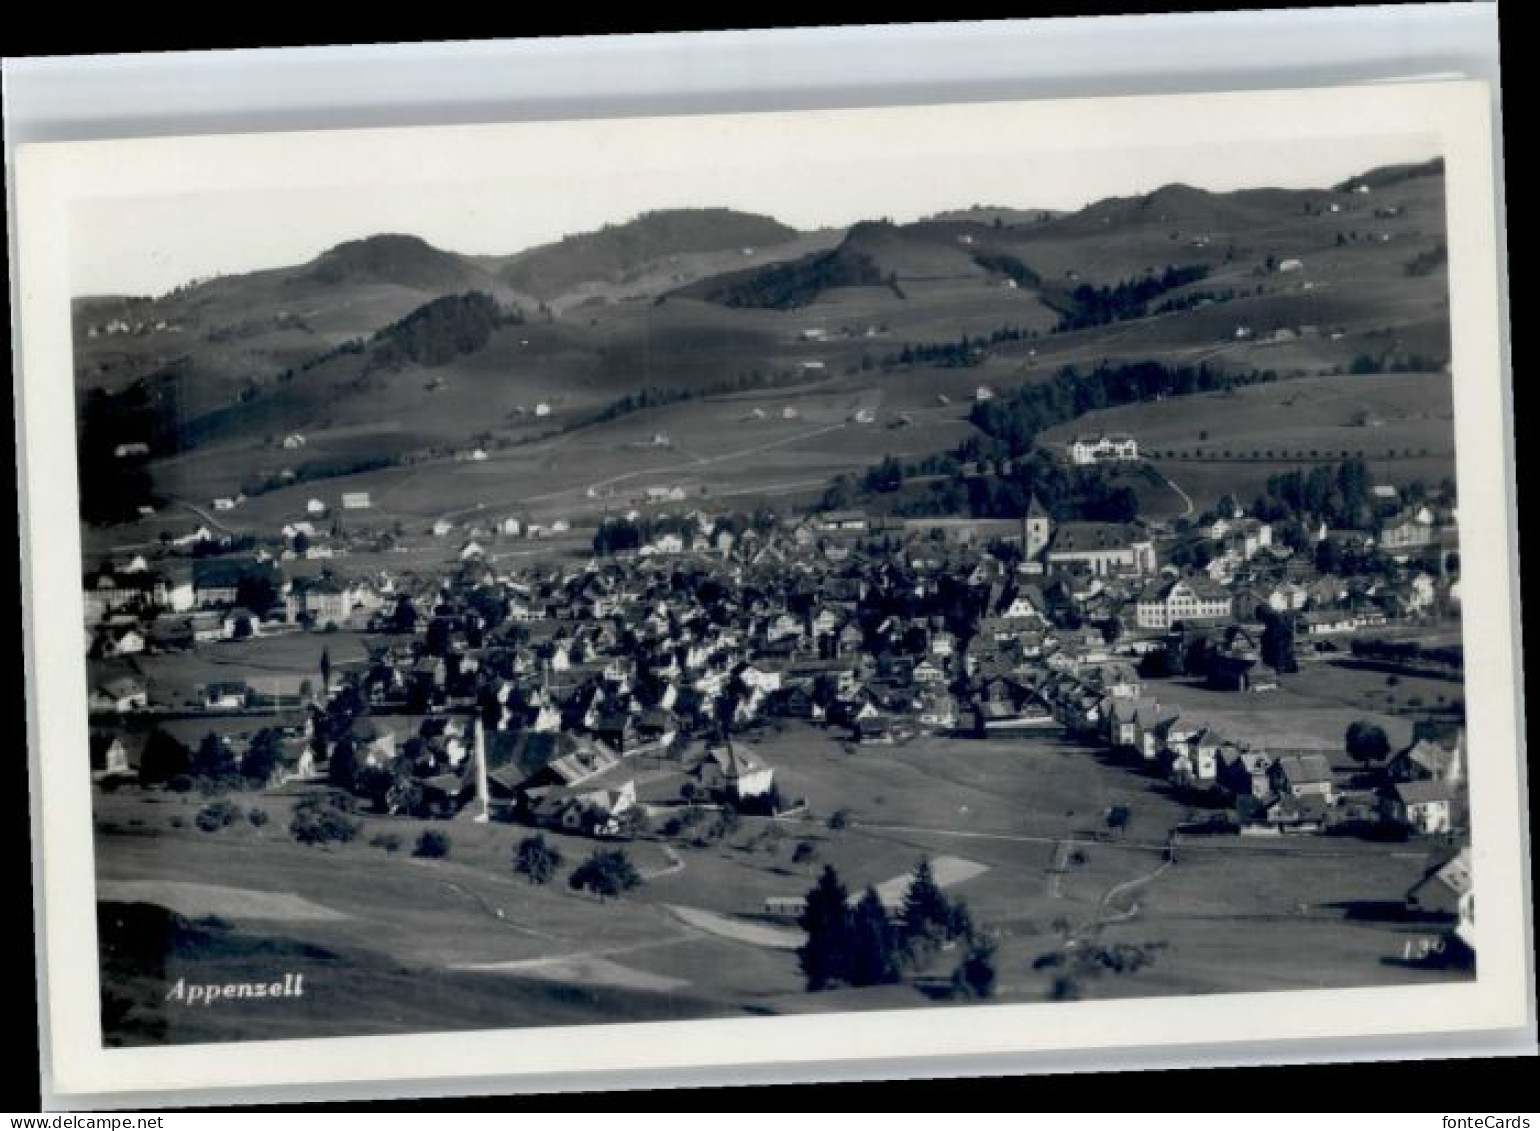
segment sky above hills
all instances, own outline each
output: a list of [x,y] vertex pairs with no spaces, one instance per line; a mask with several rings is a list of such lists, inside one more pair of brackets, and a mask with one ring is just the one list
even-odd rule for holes
[[899,222],[974,204],[1073,210],[1106,197],[1138,195],[1173,182],[1219,191],[1250,187],[1324,188],[1369,168],[1436,157],[1437,145],[1420,134],[1278,137],[1279,122],[1247,135],[1241,125],[1184,141],[1177,122],[1101,124],[1093,134],[1066,129],[1024,132],[1002,117],[921,113],[900,119],[902,130],[854,129],[851,122],[798,120],[791,115],[516,125],[491,148],[481,127],[413,146],[407,133],[333,135],[324,149],[308,134],[298,148],[274,149],[275,138],[160,141],[161,159],[172,158],[164,192],[104,196],[75,203],[69,237],[73,294],[159,294],[190,280],[302,263],[343,241],[388,231],[414,234],[443,249],[470,254],[507,254],[662,208],[723,207],[764,214],[805,231],[885,216]]

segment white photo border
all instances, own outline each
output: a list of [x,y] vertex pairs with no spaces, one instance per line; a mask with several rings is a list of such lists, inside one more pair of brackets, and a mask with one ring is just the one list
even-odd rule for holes
[[[1256,130],[1259,120],[1306,135],[1337,130],[1417,132],[1436,136],[1446,160],[1451,323],[1462,541],[1491,552],[1463,555],[1473,850],[1482,893],[1477,978],[1462,984],[1306,991],[553,1028],[472,1032],[129,1049],[101,1048],[96,954],[95,923],[89,780],[85,759],[66,754],[86,748],[85,671],[79,646],[80,566],[69,296],[70,209],[75,201],[102,196],[252,188],[254,170],[307,168],[307,177],[419,177],[454,164],[455,149],[525,129],[601,138],[619,125],[678,139],[721,116],[576,119],[556,124],[429,126],[306,133],[247,133],[18,145],[12,155],[16,383],[40,976],[46,1100],[77,1107],[297,1098],[309,1099],[645,1086],[667,1083],[769,1082],[1428,1055],[1534,1047],[1533,982],[1521,695],[1511,413],[1491,87],[1480,81],[1441,82],[1141,97],[1132,122],[1127,98],[752,113],[740,120],[748,127],[876,129],[919,113],[1091,133],[1097,147],[1139,141],[1197,118],[1209,129]],[[407,138],[414,157],[391,165]]]

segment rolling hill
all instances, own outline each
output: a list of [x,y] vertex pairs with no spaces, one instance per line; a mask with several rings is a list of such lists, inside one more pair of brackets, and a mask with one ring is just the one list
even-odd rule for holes
[[[432,498],[437,464],[476,445],[498,453],[480,478],[527,482],[535,459],[545,475],[563,444],[647,389],[644,439],[745,415],[700,413],[699,400],[757,392],[832,429],[861,406],[901,409],[905,452],[956,442],[965,397],[1044,379],[1062,366],[1149,359],[1318,377],[1360,366],[1437,370],[1450,355],[1442,171],[1437,164],[1369,172],[1334,189],[1210,192],[1184,184],[1094,203],[1071,215],[992,207],[955,210],[916,223],[864,222],[843,230],[800,233],[768,217],[710,208],[657,212],[510,256],[462,256],[402,234],[346,242],[299,266],[196,282],[159,298],[82,298],[75,303],[76,376],[96,443],[112,448],[160,429],[145,471],[164,495],[196,498],[282,478],[334,478],[362,462],[410,465],[415,498]],[[897,432],[841,444],[831,458],[857,467],[899,441]],[[308,438],[298,455],[275,444],[293,432]],[[458,488],[445,480],[445,509]]]
[[802,234],[768,217],[721,208],[654,210],[622,224],[608,225],[598,231],[578,234],[507,257],[487,261],[504,282],[545,302],[555,301],[589,284],[620,284],[638,282],[658,269],[657,260],[676,267],[680,258],[717,251],[750,258],[759,250],[794,242]]

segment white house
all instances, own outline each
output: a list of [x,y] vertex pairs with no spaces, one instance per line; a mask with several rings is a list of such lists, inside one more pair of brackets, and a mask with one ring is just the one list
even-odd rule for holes
[[342,506],[344,510],[362,510],[371,508],[371,500],[369,492],[344,492],[341,497]]
[[1082,466],[1103,462],[1137,461],[1139,457],[1137,441],[1127,433],[1110,433],[1093,436],[1089,435],[1078,436],[1069,444],[1069,454],[1073,465]]
[[124,676],[109,680],[93,688],[89,698],[89,707],[94,710],[110,710],[120,713],[143,709],[148,706],[147,692],[143,684],[131,677]]
[[1427,781],[1423,782],[1404,782],[1395,784],[1384,797],[1383,811],[1387,817],[1421,834],[1431,835],[1449,832],[1452,827],[1452,794],[1448,785],[1442,782]]
[[712,747],[700,765],[699,772],[701,783],[706,789],[741,799],[763,796],[772,789],[774,772],[751,752],[727,746]]

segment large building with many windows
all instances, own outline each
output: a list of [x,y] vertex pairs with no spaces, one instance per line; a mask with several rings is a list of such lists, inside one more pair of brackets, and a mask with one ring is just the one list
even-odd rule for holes
[[1175,578],[1149,585],[1135,604],[1136,626],[1141,629],[1166,630],[1179,622],[1185,625],[1223,623],[1230,619],[1232,611],[1232,598],[1226,590],[1204,578]]

